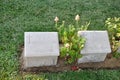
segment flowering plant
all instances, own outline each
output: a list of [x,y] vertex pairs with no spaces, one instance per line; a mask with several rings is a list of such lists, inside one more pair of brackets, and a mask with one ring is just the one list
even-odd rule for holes
[[87,29],[89,25],[89,23],[83,26],[83,25],[79,27],[79,24],[78,23],[80,19],[79,15],[76,15],[75,19],[76,21],[76,26],[72,25],[69,25],[65,27],[65,21],[62,22],[62,25],[58,26],[57,23],[59,20],[59,18],[57,17],[54,19],[56,23],[56,26],[55,26],[58,32],[59,36],[59,42],[63,44],[62,48],[61,46],[60,49],[60,56],[64,58],[67,63],[71,63],[70,64],[74,62],[79,58],[83,56],[80,54],[81,49],[85,46],[84,45],[86,40],[84,37],[80,36],[77,35],[79,34],[77,34],[79,30],[87,30]]
[[119,58],[120,56],[120,52],[117,51],[120,46],[120,18],[119,18],[113,17],[115,18],[109,18],[104,22],[107,24],[105,24],[107,28],[109,35],[111,46],[111,47],[113,54],[114,57]]
[[112,47],[112,52],[116,52],[119,46],[120,46],[120,41],[119,43],[120,37],[120,18],[119,18],[113,17],[115,18],[109,18],[104,22],[107,24],[105,24],[107,28],[109,35],[110,41],[112,46],[111,49]]

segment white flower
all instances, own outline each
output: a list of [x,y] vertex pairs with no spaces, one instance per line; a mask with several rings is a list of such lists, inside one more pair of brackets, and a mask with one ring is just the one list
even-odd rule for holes
[[76,21],[79,21],[80,17],[79,15],[76,15],[75,18]]
[[67,56],[69,56],[68,52],[66,55]]
[[71,47],[70,46],[69,43],[66,43],[65,46],[67,48]]
[[60,21],[58,20],[60,19],[56,16],[54,20],[56,22]]

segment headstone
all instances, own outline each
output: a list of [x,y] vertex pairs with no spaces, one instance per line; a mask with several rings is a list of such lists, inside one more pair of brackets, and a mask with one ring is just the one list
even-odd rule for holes
[[24,39],[24,55],[23,53],[24,61],[24,67],[32,67],[47,66],[56,65],[57,63],[57,59],[59,55],[59,45],[58,36],[57,32],[25,32]]
[[93,62],[100,62],[105,60],[107,54],[111,52],[111,50],[109,40],[107,31],[79,31],[78,33],[79,37],[80,35],[84,37],[85,39],[86,37],[86,40],[85,47],[81,50],[81,54],[84,56],[82,58],[78,59],[78,63]]

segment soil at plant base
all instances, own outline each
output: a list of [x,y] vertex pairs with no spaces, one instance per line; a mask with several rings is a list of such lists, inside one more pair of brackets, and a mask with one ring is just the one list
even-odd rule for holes
[[[106,61],[100,62],[92,62],[86,63],[76,64],[78,63],[70,64],[65,64],[65,60],[64,59],[59,57],[58,60],[58,61],[57,65],[53,66],[46,66],[38,67],[24,68],[24,63],[23,65],[24,60],[23,62],[23,57],[21,54],[20,61],[20,65],[21,63],[20,68],[20,72],[29,72],[33,73],[46,72],[58,72],[69,71],[73,70],[74,72],[74,70],[87,69],[96,69],[94,70],[99,69],[116,69],[120,68],[120,58],[116,58],[112,56],[114,55],[110,54],[108,54],[105,60]],[[20,50],[23,51],[23,48]]]

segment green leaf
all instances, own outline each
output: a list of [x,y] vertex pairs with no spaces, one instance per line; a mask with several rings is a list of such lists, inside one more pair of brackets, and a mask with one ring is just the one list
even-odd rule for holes
[[67,53],[67,48],[63,47],[60,48],[61,54],[60,55],[61,57],[65,57]]

